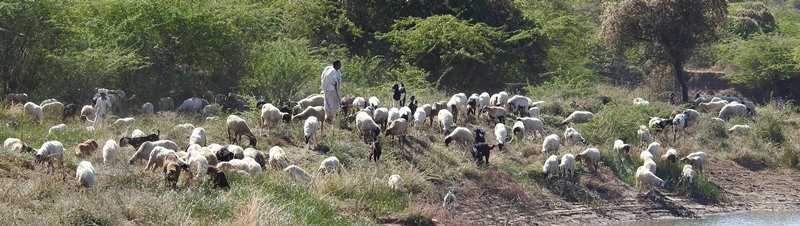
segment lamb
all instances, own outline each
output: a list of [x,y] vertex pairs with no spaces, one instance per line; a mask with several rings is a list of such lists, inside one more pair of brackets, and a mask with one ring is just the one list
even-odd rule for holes
[[447,148],[451,142],[455,140],[456,142],[465,146],[466,147],[469,143],[473,143],[474,142],[474,138],[472,132],[468,129],[464,127],[458,127],[452,131],[449,135],[445,137],[445,144]]
[[36,163],[41,164],[46,161],[48,164],[48,166],[52,171],[54,163],[58,163],[59,167],[63,167],[64,161],[64,154],[63,156],[64,151],[63,144],[58,141],[48,141],[43,143],[40,149],[35,149],[36,153],[35,158]]
[[659,178],[646,167],[642,166],[637,169],[635,176],[637,180],[637,187],[641,187],[639,186],[643,185],[648,187],[652,186],[656,186],[663,187],[665,186],[665,181]]
[[389,110],[385,108],[376,108],[374,112],[372,117],[376,123],[380,124],[382,129],[384,129],[387,127],[389,116]]
[[90,140],[87,140],[83,143],[77,145],[74,150],[76,156],[91,156],[92,153],[96,151],[99,146],[98,145],[96,141],[92,139],[88,139]]
[[643,125],[640,125],[640,127],[638,131],[637,130],[637,135],[639,139],[639,147],[643,146],[643,144],[647,144],[651,143],[652,139],[652,137],[647,126]]
[[287,113],[280,112],[280,109],[271,104],[267,103],[261,107],[261,126],[268,128],[272,128],[273,127],[282,120],[286,122],[291,120],[291,114]]
[[135,119],[130,117],[126,118],[117,119],[112,125],[112,127],[119,129],[125,128],[125,130],[126,130],[135,124]]
[[566,177],[568,173],[570,177],[574,175],[575,161],[575,156],[571,154],[566,154],[564,155],[563,155],[560,163],[558,167],[562,175]]
[[455,204],[456,200],[455,194],[451,192],[453,191],[448,191],[448,193],[444,196],[443,201],[443,207],[451,207]]
[[502,123],[497,123],[494,131],[495,137],[498,142],[498,149],[499,151],[503,151],[506,138],[508,136],[508,132],[506,126]]
[[684,165],[682,172],[682,176],[686,179],[688,180],[689,184],[693,184],[694,179],[695,175],[692,165]]
[[275,170],[279,170],[284,169],[286,164],[287,166],[288,160],[286,159],[286,155],[282,148],[278,146],[273,146],[269,151],[269,156],[268,163],[269,167]]
[[81,116],[88,118],[95,118],[95,114],[96,110],[90,105],[85,105],[81,108],[80,115]]
[[560,141],[559,136],[555,134],[548,135],[550,136],[545,137],[542,146],[542,153],[551,153],[549,152],[557,153],[560,146]]
[[343,168],[340,162],[337,157],[333,156],[327,158],[322,161],[318,170],[318,172],[325,174],[334,172],[338,174],[342,169]]
[[136,137],[130,138],[132,137],[122,137],[119,141],[120,147],[124,147],[126,144],[130,144],[132,146],[136,149],[138,149],[143,143],[148,141],[153,142],[158,141],[160,138],[160,130],[156,130],[158,131],[156,133],[152,133],[146,136]]
[[31,102],[27,102],[24,106],[23,108],[30,114],[34,115],[37,124],[41,124],[43,119],[43,111],[42,107],[36,104]]
[[356,115],[356,126],[361,133],[365,143],[368,143],[367,138],[369,137],[377,140],[380,129],[378,125],[372,119],[368,113],[364,112],[358,112]]
[[[243,159],[234,159],[232,160],[218,163],[216,167],[220,170],[228,174],[235,172],[239,175],[247,175],[244,177],[250,177],[251,175],[256,176],[253,174],[257,174],[261,171],[261,167],[257,167],[257,162],[252,166],[250,162]],[[253,158],[247,158],[251,160]]]
[[63,135],[67,128],[68,127],[64,124],[58,124],[60,125],[53,126],[48,129],[48,135]]
[[648,152],[650,151],[645,150],[641,152],[639,156],[642,161],[645,161],[649,159],[652,159],[653,157],[652,153]]
[[570,127],[568,127],[565,131],[564,137],[565,141],[565,144],[569,142],[570,141],[575,142],[579,142],[585,145],[588,143],[582,136],[581,134],[577,132],[574,128]]
[[404,182],[401,176],[396,174],[394,174],[390,176],[388,181],[389,187],[393,190],[395,190],[402,189]]
[[597,162],[599,162],[601,158],[601,154],[599,149],[595,148],[587,148],[582,152],[575,157],[577,161],[579,161],[583,164],[587,166],[593,166],[591,167],[596,173],[597,169]]
[[652,156],[658,156],[661,150],[661,146],[660,143],[656,142],[653,142],[649,144],[646,150],[651,153]]
[[736,116],[743,117],[747,115],[751,111],[744,105],[739,103],[733,102],[726,105],[719,111],[719,115],[718,117],[725,120],[729,120],[732,116]]
[[320,94],[313,94],[299,101],[298,102],[297,106],[299,106],[301,110],[302,109],[306,109],[309,107],[322,107],[324,104],[324,96]]
[[204,128],[200,127],[198,127],[193,130],[188,143],[189,145],[194,144],[196,144],[202,146],[206,146],[207,140],[206,132],[205,132]]
[[291,165],[282,170],[291,176],[295,178],[307,181],[309,181],[313,179],[311,175],[310,175],[304,170],[298,166],[296,165]]
[[213,187],[218,188],[222,188],[226,190],[230,188],[227,178],[224,173],[217,168],[216,165],[209,165],[207,169],[206,174],[209,178],[209,182],[211,183]]
[[393,95],[394,103],[393,103],[395,107],[403,106],[405,105],[406,97],[406,91],[404,86],[401,82],[400,87],[396,82],[392,87],[393,91],[394,91]]
[[[558,156],[554,155],[550,155],[545,162],[543,166],[542,175],[544,177],[549,179],[554,172],[558,171],[559,167],[559,165]],[[556,137],[557,139],[557,134]]]
[[154,152],[157,147],[170,150],[177,150],[177,144],[172,141],[168,140],[162,140],[158,141],[153,142],[149,141],[145,141],[129,159],[129,164],[131,165],[140,160],[148,160],[148,165],[153,152]]
[[152,103],[148,102],[144,103],[142,106],[141,112],[142,110],[142,115],[148,116],[154,114],[154,106]]
[[317,119],[317,117],[311,116],[305,121],[303,128],[306,147],[310,149],[310,147],[309,142],[312,137],[312,136],[316,137],[316,133],[320,126],[320,122]]
[[414,113],[414,127],[420,128],[423,124],[424,125],[426,114],[425,110],[421,108],[418,108]]
[[[312,116],[317,118],[318,119],[325,119],[325,111],[323,107],[319,106],[314,106],[316,107],[309,107],[300,113],[292,116],[292,120],[293,122],[297,122],[301,120],[306,120]],[[321,121],[322,124],[320,124],[320,130],[324,130],[324,122]]]
[[382,153],[382,148],[380,144],[379,140],[375,140],[372,144],[370,150],[368,158],[368,161],[374,161],[376,164],[380,159],[380,157]]
[[492,106],[486,106],[488,107],[484,107],[484,110],[490,119],[496,119],[500,122],[504,122],[507,112],[505,108]]
[[92,165],[89,161],[81,161],[78,165],[77,169],[76,170],[76,178],[80,185],[84,187],[91,187],[96,186],[96,174],[95,170]]
[[563,121],[562,122],[561,124],[564,125],[571,123],[585,123],[589,121],[589,120],[593,118],[593,113],[586,111],[573,111],[575,112],[571,113],[569,117]]
[[735,125],[728,129],[729,134],[730,133],[743,133],[751,131],[751,127],[748,125]]
[[703,165],[708,161],[705,153],[703,152],[694,152],[681,159],[681,162],[688,163],[692,165],[693,169],[697,170],[698,173],[702,174],[703,172]]
[[442,128],[443,134],[447,134],[451,129],[454,123],[454,117],[448,110],[444,109],[438,111],[438,119]]
[[620,153],[629,154],[630,150],[630,146],[629,144],[625,144],[623,141],[618,139],[619,140],[615,140],[614,144],[613,149]]
[[376,108],[380,108],[381,104],[380,100],[376,97],[374,96],[372,96],[368,98],[368,102],[371,107],[378,109]]
[[489,145],[485,143],[475,143],[477,144],[473,144],[471,153],[472,153],[473,158],[476,160],[479,165],[483,163],[484,164],[489,165],[489,161],[490,151],[497,146],[493,145]]
[[638,97],[633,100],[633,104],[636,105],[648,106],[649,105],[649,101],[644,100],[643,98],[638,98]]
[[492,106],[502,106],[506,104],[509,98],[508,93],[504,92],[506,91],[502,91],[498,93],[491,96],[490,98],[489,105]]
[[643,166],[645,167],[651,172],[655,174],[657,169],[657,166],[655,162],[651,159],[645,159],[643,162]]
[[[541,120],[537,118],[527,117],[521,117],[523,118],[518,118],[517,120],[522,122],[527,133],[528,132],[533,132],[534,137],[543,136],[545,136],[544,131],[544,124]],[[538,136],[537,134],[538,131]]]
[[402,148],[404,144],[403,139],[408,126],[408,122],[407,120],[403,118],[399,118],[391,122],[391,123],[386,130],[385,133],[386,136],[392,135],[393,136],[397,136],[398,138],[398,142]]
[[104,165],[108,165],[112,163],[116,158],[118,151],[119,147],[115,140],[111,139],[109,139],[105,144],[103,147],[102,151],[103,155],[103,163]]
[[525,137],[526,131],[526,129],[523,122],[521,121],[516,121],[513,126],[512,129],[514,136],[513,138],[517,141],[515,142],[523,142]]
[[251,147],[256,147],[257,143],[256,137],[254,136],[246,122],[246,121],[235,115],[229,115],[226,121],[229,143],[233,144],[237,144],[241,145],[241,136],[244,135],[248,137],[250,141],[249,143]]
[[259,167],[264,168],[266,165],[266,159],[263,154],[263,153],[253,148],[246,148],[243,153],[245,158],[248,157],[252,158],[257,164],[258,162]]
[[666,153],[661,156],[661,160],[663,161],[667,161],[673,163],[675,163],[677,160],[678,154],[677,150],[676,150],[672,148],[668,149]]

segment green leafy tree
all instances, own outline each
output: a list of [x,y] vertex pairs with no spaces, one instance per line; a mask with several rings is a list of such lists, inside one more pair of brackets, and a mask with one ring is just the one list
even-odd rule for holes
[[602,36],[612,51],[619,54],[631,49],[643,49],[645,58],[652,61],[671,66],[676,80],[680,84],[683,102],[689,101],[687,79],[684,73],[684,66],[687,60],[696,49],[704,44],[717,40],[725,22],[728,3],[724,0],[625,0],[608,10],[605,14],[606,18],[602,24]]

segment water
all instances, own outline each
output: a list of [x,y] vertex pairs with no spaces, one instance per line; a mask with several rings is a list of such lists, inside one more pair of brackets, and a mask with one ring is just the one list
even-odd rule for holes
[[796,211],[751,211],[749,212],[745,212],[717,215],[707,216],[701,219],[671,219],[624,223],[619,225],[642,226],[671,226],[675,225],[690,226],[766,226],[793,225],[800,226],[800,212]]

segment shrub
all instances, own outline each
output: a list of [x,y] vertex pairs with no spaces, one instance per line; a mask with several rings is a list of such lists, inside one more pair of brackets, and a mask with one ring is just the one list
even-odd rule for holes
[[255,55],[255,59],[250,63],[253,73],[245,76],[239,81],[239,86],[243,88],[248,92],[260,95],[264,95],[268,101],[286,101],[304,85],[310,83],[319,84],[317,77],[321,72],[324,65],[327,65],[313,55],[315,51],[309,46],[307,41],[300,39],[278,39],[280,40],[265,42],[258,46]]

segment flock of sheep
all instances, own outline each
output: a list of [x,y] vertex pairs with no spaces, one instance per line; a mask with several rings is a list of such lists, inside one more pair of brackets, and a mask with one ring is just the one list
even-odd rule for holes
[[[544,101],[534,101],[528,97],[501,92],[491,95],[486,92],[469,96],[459,92],[449,99],[419,106],[414,96],[405,105],[405,88],[395,84],[392,108],[383,107],[378,97],[345,97],[340,100],[344,120],[355,123],[355,127],[365,143],[370,144],[369,160],[379,161],[382,147],[378,138],[380,134],[397,137],[397,145],[402,147],[411,128],[436,127],[445,135],[443,142],[448,148],[453,142],[471,155],[480,164],[488,164],[492,149],[505,150],[510,142],[525,145],[528,133],[536,139],[542,137],[542,154],[551,154],[544,163],[541,173],[548,179],[556,172],[566,177],[574,174],[576,161],[595,171],[603,153],[599,147],[588,147],[578,155],[564,154],[559,160],[558,153],[560,146],[579,144],[586,146],[590,143],[570,124],[590,122],[595,115],[587,111],[574,111],[556,127],[567,126],[562,136],[546,133],[545,123],[539,118]],[[188,147],[182,148],[172,141],[159,139],[160,131],[147,135],[136,129],[130,137],[119,137],[107,140],[101,148],[96,140],[89,140],[74,147],[75,156],[85,158],[101,150],[104,165],[115,161],[121,148],[131,144],[137,151],[129,158],[129,164],[133,165],[143,160],[147,161],[144,170],[152,172],[161,171],[166,186],[175,187],[182,170],[190,174],[189,183],[206,183],[215,187],[228,188],[227,177],[257,177],[265,170],[281,170],[300,180],[310,181],[314,178],[299,166],[290,164],[283,149],[277,146],[272,147],[266,155],[255,148],[257,140],[246,120],[234,115],[228,115],[226,122],[228,145],[208,144],[205,129],[188,124],[175,125],[176,129],[185,130],[189,135]],[[671,148],[662,154],[660,143],[654,141],[649,129],[658,128],[662,131],[672,131],[675,137],[692,123],[702,119],[701,112],[719,112],[713,119],[722,123],[734,116],[745,117],[755,115],[755,105],[732,96],[698,97],[695,101],[696,108],[673,113],[669,118],[652,117],[647,125],[641,125],[638,134],[640,146],[648,145],[639,155],[644,164],[636,170],[636,180],[643,186],[664,186],[665,181],[656,176],[655,156],[661,156],[662,160],[675,162],[679,159],[677,150]],[[263,102],[256,104],[262,115],[258,123],[263,134],[279,123],[303,122],[303,138],[308,149],[317,141],[316,134],[324,130],[325,116],[323,95],[315,94],[299,101],[292,109]],[[37,163],[46,163],[51,170],[56,165],[63,167],[65,146],[59,141],[47,141],[37,150],[16,137],[4,140],[4,147],[10,150],[35,153]],[[195,97],[185,100],[176,110],[200,112],[205,116],[214,117],[220,110],[218,104],[209,104],[204,99]],[[35,117],[40,124],[46,112],[66,111],[65,105],[52,99],[39,104],[28,102],[23,105],[24,109]],[[707,159],[704,152],[694,152],[680,159],[688,164],[684,166],[683,175],[691,183],[697,170],[700,174]],[[81,185],[89,187],[96,186],[96,172],[91,162],[84,160],[77,165],[76,178]],[[494,124],[495,141],[486,141],[485,132],[466,122],[470,114]],[[318,173],[338,173],[345,169],[334,155],[321,162]],[[119,130],[132,128],[136,118],[110,118],[107,125]],[[628,154],[632,148],[621,140],[616,140],[612,150]],[[86,105],[79,112],[84,122],[94,117],[93,106]],[[398,175],[390,175],[389,186],[396,189],[403,186],[403,179]],[[154,114],[154,104],[147,103],[142,106],[142,115]],[[60,124],[49,129],[48,133],[64,133],[66,125]],[[632,104],[648,106],[650,102],[637,97]],[[734,125],[730,131],[749,130],[748,125]],[[160,110],[173,108],[161,106],[170,104],[163,98],[159,103]],[[248,148],[242,148],[242,135],[249,139]],[[506,126],[507,119],[513,119],[513,124],[510,130]],[[87,125],[86,130],[94,131],[93,127]]]

